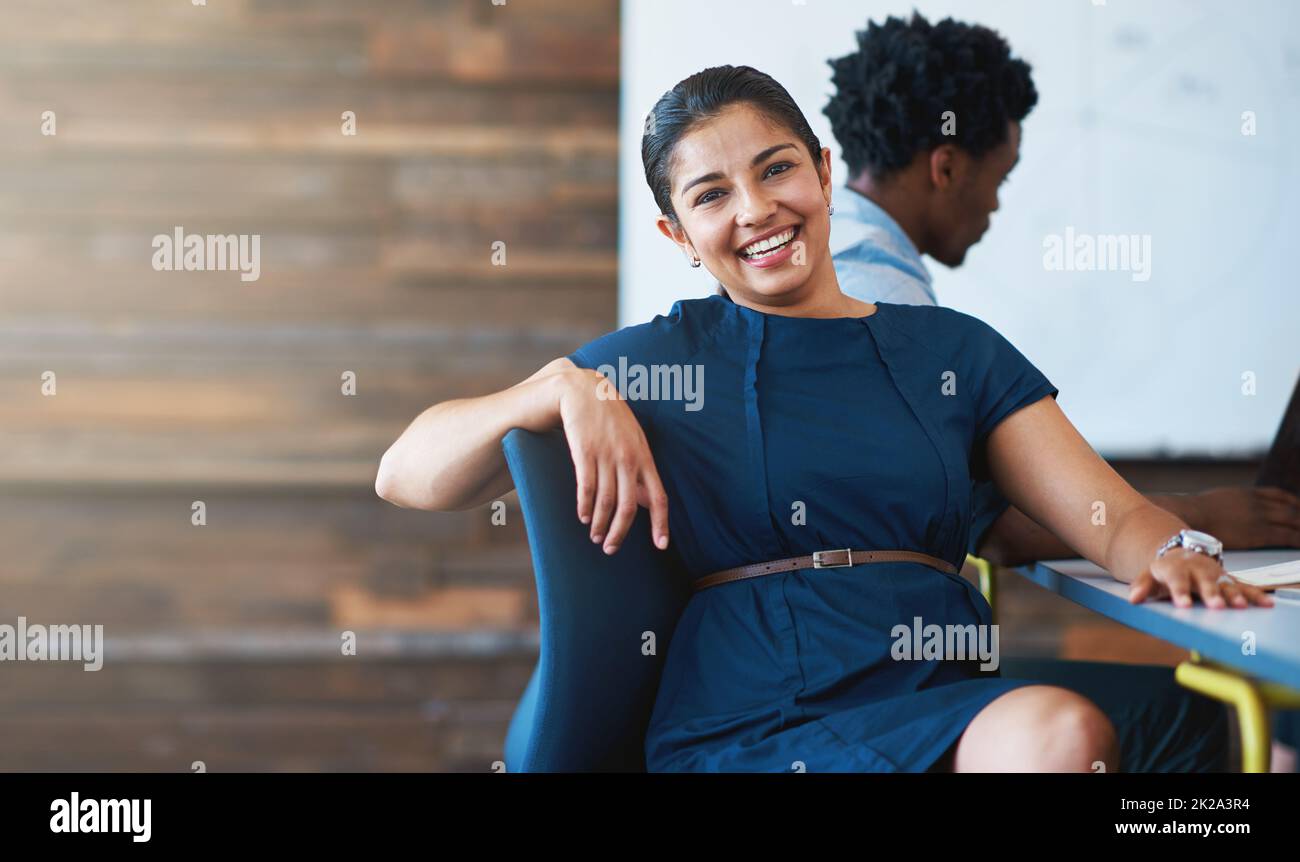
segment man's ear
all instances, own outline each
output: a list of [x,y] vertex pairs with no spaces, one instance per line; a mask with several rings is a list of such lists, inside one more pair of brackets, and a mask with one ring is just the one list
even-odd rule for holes
[[829,147],[823,147],[818,165],[819,178],[825,194],[829,203],[831,196],[832,162],[831,151]]
[[932,186],[941,191],[946,191],[953,187],[959,179],[959,175],[963,169],[962,162],[962,154],[954,144],[943,144],[936,147],[930,152],[929,161],[929,175]]

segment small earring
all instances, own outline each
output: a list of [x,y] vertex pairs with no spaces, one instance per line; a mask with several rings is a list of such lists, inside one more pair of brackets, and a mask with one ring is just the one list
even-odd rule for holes
[[701,260],[697,257],[692,257],[691,267],[697,267],[701,266]]
[[834,213],[834,208],[833,204],[829,204],[828,207],[828,215],[833,215]]

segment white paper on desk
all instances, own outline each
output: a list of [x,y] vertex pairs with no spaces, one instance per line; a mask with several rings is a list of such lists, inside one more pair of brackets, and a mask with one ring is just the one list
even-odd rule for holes
[[1300,582],[1300,559],[1276,564],[1229,572],[1233,578],[1253,586],[1262,587],[1267,587],[1288,585]]

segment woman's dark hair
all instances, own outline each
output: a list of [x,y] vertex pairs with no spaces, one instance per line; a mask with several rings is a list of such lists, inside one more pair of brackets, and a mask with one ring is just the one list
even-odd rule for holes
[[675,148],[679,140],[698,124],[714,118],[729,106],[746,102],[772,121],[788,128],[803,142],[816,164],[821,160],[821,145],[802,112],[783,86],[768,75],[750,67],[724,65],[703,70],[681,81],[661,97],[647,116],[641,147],[646,180],[662,213],[675,222],[679,221],[670,198],[670,168]]
[[[864,172],[879,180],[909,164],[918,152],[928,151],[944,143],[953,143],[977,158],[1005,141],[1008,122],[1023,120],[1038,101],[1027,62],[1011,57],[1009,45],[998,33],[986,27],[945,19],[934,25],[915,11],[910,22],[891,16],[882,24],[868,21],[868,30],[857,32],[859,51],[828,62],[836,92],[822,112],[829,118],[852,179]],[[943,135],[946,111],[955,119],[955,134]]]

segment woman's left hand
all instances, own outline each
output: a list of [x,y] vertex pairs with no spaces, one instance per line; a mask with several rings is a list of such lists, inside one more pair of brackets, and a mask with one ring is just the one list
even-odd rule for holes
[[1193,603],[1192,595],[1199,595],[1207,607],[1217,609],[1226,607],[1245,608],[1253,604],[1263,607],[1273,607],[1274,599],[1259,588],[1225,578],[1226,572],[1218,562],[1206,555],[1183,548],[1175,548],[1159,558],[1154,559],[1147,569],[1131,582],[1129,601],[1138,604],[1149,597],[1171,598],[1178,607],[1190,607]]

